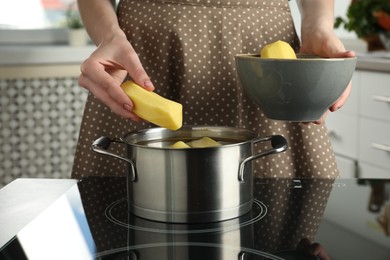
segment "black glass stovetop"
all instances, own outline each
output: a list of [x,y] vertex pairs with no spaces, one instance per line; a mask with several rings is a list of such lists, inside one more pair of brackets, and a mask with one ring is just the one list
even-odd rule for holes
[[[313,253],[314,246],[331,259],[390,259],[390,182],[386,180],[339,179],[335,180],[315,179],[254,179],[254,206],[249,213],[237,218],[214,223],[188,224],[163,223],[140,218],[128,212],[126,193],[126,179],[122,177],[89,177],[79,181],[63,180],[67,185],[63,193],[51,200],[49,194],[61,180],[47,180],[25,179],[11,184],[0,190],[0,206],[2,218],[0,217],[0,243],[0,259],[180,259],[328,259],[317,257],[318,253]],[[24,195],[22,204],[17,202],[17,193],[21,194],[29,192],[29,196]],[[5,206],[1,207],[2,201],[15,200]]]

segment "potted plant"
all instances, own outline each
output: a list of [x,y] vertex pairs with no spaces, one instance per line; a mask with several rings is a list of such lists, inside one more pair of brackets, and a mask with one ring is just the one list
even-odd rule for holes
[[335,27],[338,28],[342,26],[348,31],[354,31],[358,38],[364,39],[368,44],[368,50],[370,51],[384,49],[384,44],[381,38],[385,39],[390,30],[390,0],[352,0],[346,14],[346,19],[338,16],[335,21]]
[[68,35],[69,45],[74,46],[82,46],[86,45],[88,41],[88,37],[84,28],[76,3],[71,3],[68,7],[67,11],[66,12],[66,23],[68,30]]

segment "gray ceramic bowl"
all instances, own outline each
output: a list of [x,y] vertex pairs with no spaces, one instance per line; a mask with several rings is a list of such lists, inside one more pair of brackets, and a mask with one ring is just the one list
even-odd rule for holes
[[263,111],[265,115],[269,118],[277,120],[301,122],[317,121],[325,112],[341,95],[349,84],[356,66],[356,58],[321,58],[316,56],[299,54],[297,55],[298,59],[263,59],[256,55],[240,54],[235,56],[237,72],[246,93]]

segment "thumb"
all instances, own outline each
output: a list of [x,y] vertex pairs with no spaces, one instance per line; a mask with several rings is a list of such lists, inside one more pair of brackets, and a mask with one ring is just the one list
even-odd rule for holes
[[354,51],[348,50],[346,51],[333,53],[335,54],[333,56],[332,54],[332,58],[351,58],[356,56],[356,53]]

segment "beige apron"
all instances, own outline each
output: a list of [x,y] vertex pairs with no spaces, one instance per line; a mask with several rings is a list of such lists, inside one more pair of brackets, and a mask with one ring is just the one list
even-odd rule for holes
[[[210,125],[242,127],[254,131],[260,136],[276,134],[283,135],[288,140],[289,148],[287,152],[258,159],[254,164],[254,175],[258,177],[306,177],[335,178],[338,174],[332,149],[324,126],[308,125],[270,120],[266,118],[258,107],[246,96],[240,84],[235,70],[234,55],[240,53],[256,53],[263,45],[280,39],[288,42],[297,49],[299,44],[295,31],[287,0],[269,0],[265,1],[249,0],[242,1],[212,0],[121,0],[118,9],[119,23],[139,56],[145,69],[150,76],[158,93],[165,97],[175,100],[183,104],[183,123],[187,125]],[[123,175],[127,166],[123,161],[91,152],[90,147],[93,141],[103,135],[111,137],[121,137],[130,131],[152,127],[148,122],[136,123],[117,116],[93,96],[89,95],[84,114],[72,174],[73,179],[91,175]],[[109,148],[113,153],[125,154],[124,147],[119,144]]]

